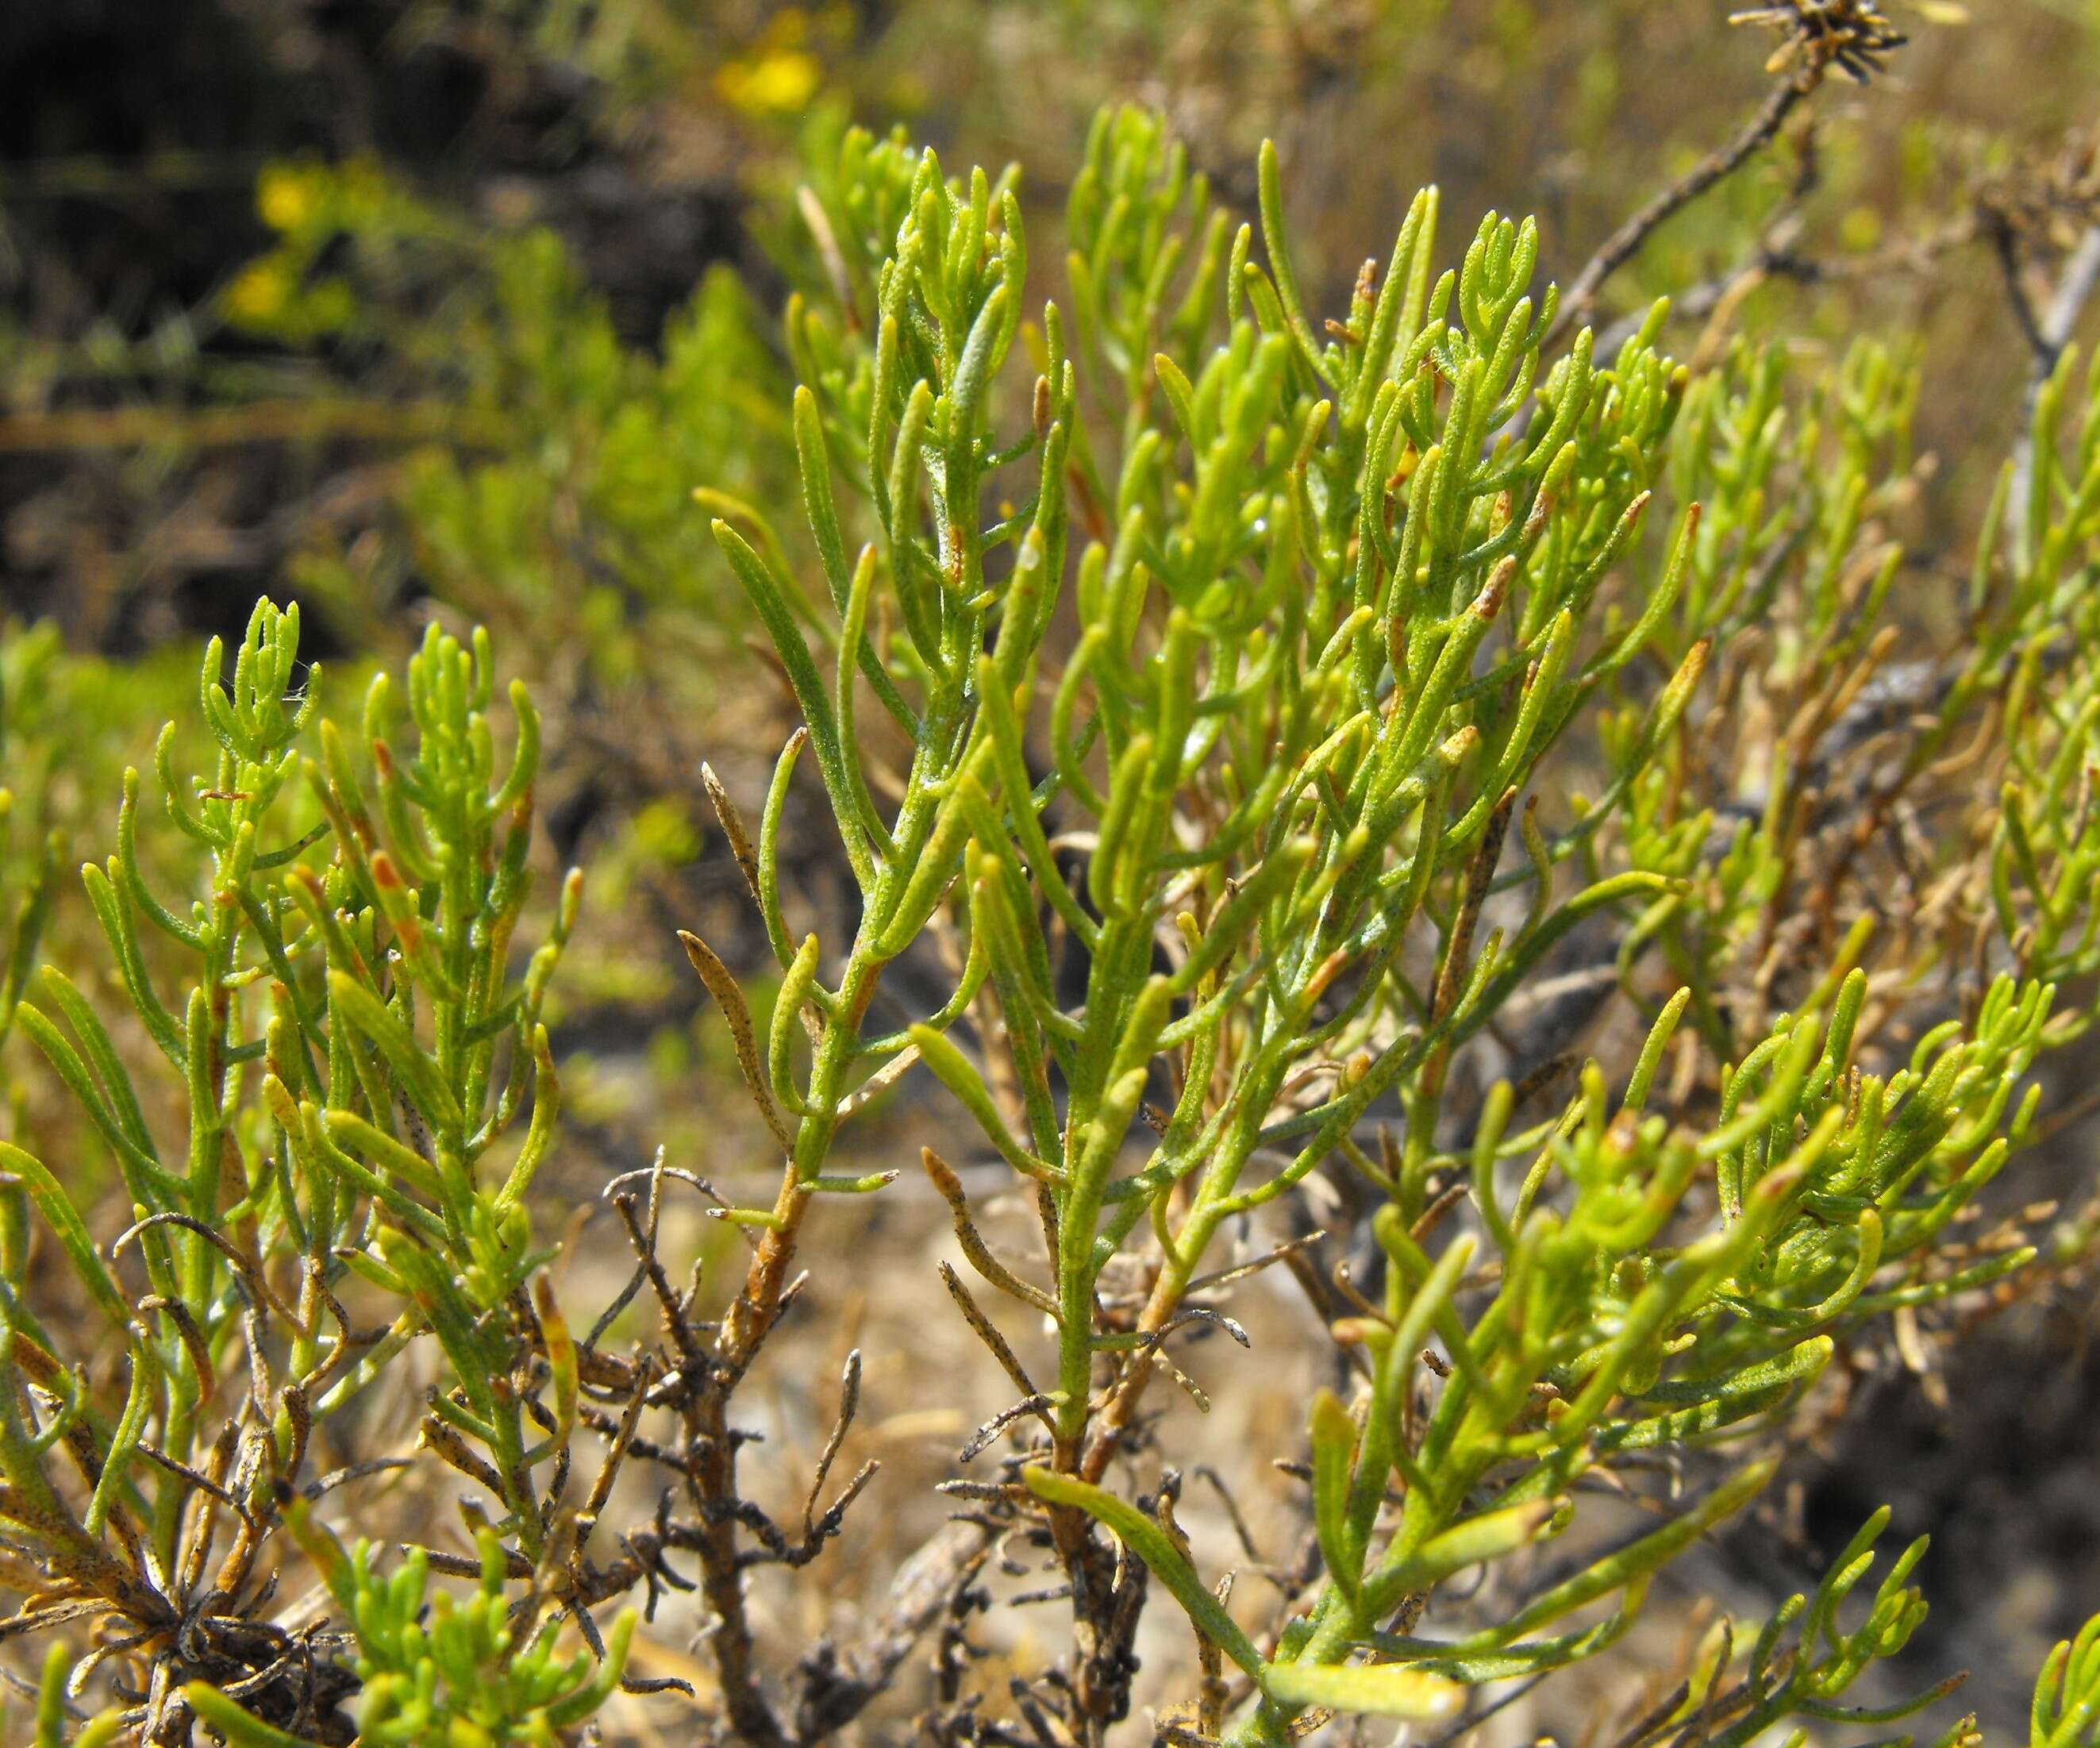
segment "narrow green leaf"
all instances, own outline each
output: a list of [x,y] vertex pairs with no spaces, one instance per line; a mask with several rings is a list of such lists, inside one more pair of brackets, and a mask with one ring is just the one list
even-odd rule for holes
[[182,1690],[190,1707],[204,1723],[223,1735],[231,1748],[320,1748],[311,1739],[292,1735],[258,1719],[207,1683],[192,1680]]
[[1375,1715],[1418,1723],[1436,1723],[1454,1716],[1464,1703],[1467,1689],[1454,1681],[1403,1665],[1309,1666],[1279,1663],[1271,1666],[1262,1680],[1265,1691],[1278,1703],[1294,1707],[1317,1706],[1345,1714]]
[[1143,1560],[1156,1578],[1168,1589],[1202,1635],[1224,1652],[1243,1671],[1260,1681],[1266,1667],[1257,1649],[1170,1541],[1164,1530],[1127,1501],[1075,1477],[1036,1464],[1024,1468],[1023,1477],[1030,1491],[1052,1504],[1079,1507],[1106,1527]]

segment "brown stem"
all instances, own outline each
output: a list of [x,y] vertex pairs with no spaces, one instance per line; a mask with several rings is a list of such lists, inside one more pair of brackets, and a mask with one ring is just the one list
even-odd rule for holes
[[[1127,1715],[1136,1663],[1132,1649],[1147,1569],[1140,1560],[1118,1561],[1095,1530],[1091,1516],[1076,1506],[1051,1506],[1047,1512],[1051,1535],[1070,1585],[1074,1643],[1071,1680],[1074,1736],[1083,1748],[1101,1748],[1110,1727]],[[1079,1450],[1060,1440],[1054,1465],[1063,1472],[1075,1472]]]
[[796,1706],[796,1738],[804,1742],[818,1741],[842,1728],[889,1687],[918,1642],[935,1621],[954,1607],[955,1597],[973,1583],[993,1550],[994,1530],[982,1520],[960,1518],[951,1520],[902,1565],[892,1585],[888,1604],[862,1642],[841,1653],[826,1640],[803,1659],[800,1670],[802,1688]]
[[786,1748],[791,1739],[760,1686],[745,1597],[737,1533],[736,1441],[728,1420],[730,1399],[777,1319],[802,1219],[811,1198],[791,1160],[783,1175],[773,1218],[750,1264],[743,1287],[723,1321],[713,1349],[711,1373],[690,1401],[686,1418],[690,1490],[700,1516],[699,1553],[703,1595],[717,1622],[709,1641],[730,1721],[739,1738],[760,1748]]
[[1734,172],[1774,139],[1788,117],[1820,82],[1819,70],[1809,66],[1775,86],[1758,112],[1731,142],[1711,154],[1641,208],[1608,238],[1573,280],[1545,342],[1550,347],[1577,322],[1587,317],[1604,284],[1641,249],[1651,235],[1676,213]]
[[[1120,1446],[1156,1368],[1152,1353],[1142,1353],[1132,1361],[1120,1383],[1095,1417],[1092,1437],[1079,1471],[1083,1479],[1097,1485]],[[1155,1278],[1151,1294],[1136,1324],[1136,1332],[1146,1338],[1156,1334],[1178,1310],[1185,1290],[1181,1276],[1163,1269]]]

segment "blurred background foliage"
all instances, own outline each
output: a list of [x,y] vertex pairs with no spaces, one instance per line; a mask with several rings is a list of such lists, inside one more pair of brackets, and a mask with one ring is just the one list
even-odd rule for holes
[[[676,951],[673,928],[695,925],[763,991],[764,951],[703,797],[701,759],[755,797],[791,719],[769,658],[752,651],[694,490],[734,516],[795,501],[785,309],[840,272],[808,217],[847,126],[903,125],[954,163],[1020,161],[1038,263],[1060,258],[1064,203],[1096,106],[1127,98],[1162,109],[1226,206],[1251,214],[1257,143],[1273,135],[1287,170],[1302,272],[1340,307],[1367,241],[1392,235],[1417,185],[1439,183],[1449,211],[1537,213],[1546,274],[1566,278],[1640,202],[1736,133],[1769,87],[1764,39],[1727,26],[1727,0],[893,0],[804,6],[690,0],[15,0],[0,11],[0,954],[33,932],[62,964],[93,928],[70,867],[109,848],[119,772],[182,708],[204,639],[238,632],[258,593],[297,599],[338,700],[416,642],[426,622],[488,625],[546,716],[545,863],[581,863],[590,895],[549,1015],[566,1058],[567,1143],[541,1182],[579,1198],[661,1141],[729,1182],[766,1153],[725,1086],[735,1069]],[[1871,331],[1921,381],[1912,448],[1891,461],[1885,512],[1927,563],[1974,519],[2022,413],[2014,283],[2049,271],[2100,215],[2100,0],[1891,1],[1915,41],[1872,86],[1832,86],[1751,166],[1668,223],[1609,288],[1599,328],[1674,289],[1671,348],[1697,360],[1781,328],[1799,349]],[[2017,1618],[1937,1611],[1921,1665],[1997,1658],[2018,1688],[2034,1660]],[[2095,1434],[2073,1367],[2069,1401],[2036,1397],[2026,1453],[2040,1472]],[[0,994],[0,1085],[51,1135],[69,1119],[29,1077]],[[1920,1509],[1960,1526],[1965,1469],[1937,1459],[1906,1470]],[[839,871],[814,848],[795,870],[797,901],[821,913],[845,902]],[[1923,1450],[1947,1430],[1935,1422],[1901,1435]],[[1920,468],[1952,489],[1905,492]],[[2039,1603],[2031,1637],[2063,1630]],[[1857,1521],[1838,1482],[1830,1519]]]

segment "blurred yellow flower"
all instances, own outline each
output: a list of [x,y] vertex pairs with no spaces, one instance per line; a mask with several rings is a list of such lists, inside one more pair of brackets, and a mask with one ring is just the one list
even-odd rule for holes
[[793,113],[805,106],[821,83],[822,70],[815,58],[797,49],[779,49],[746,61],[732,62],[721,68],[717,76],[717,89],[725,101],[746,114],[774,116]]
[[257,208],[264,223],[281,233],[298,229],[313,217],[321,203],[318,177],[311,170],[275,164],[265,168],[258,178]]
[[284,311],[291,293],[290,278],[283,263],[276,257],[265,257],[252,263],[238,275],[224,293],[225,308],[233,320],[247,324],[265,324]]

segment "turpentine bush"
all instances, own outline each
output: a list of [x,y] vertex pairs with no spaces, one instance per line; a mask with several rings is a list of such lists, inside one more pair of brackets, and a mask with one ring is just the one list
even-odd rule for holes
[[[661,1203],[709,1162],[667,1160],[611,1185],[633,1275],[611,1305],[563,1304],[529,1188],[558,1140],[558,1076],[542,1005],[582,894],[527,878],[538,719],[521,687],[500,708],[492,649],[439,632],[341,728],[298,656],[298,615],[262,604],[233,660],[208,651],[196,708],[217,759],[125,778],[112,857],[82,870],[106,974],[29,970],[51,885],[36,854],[0,863],[26,894],[0,1007],[77,1102],[123,1181],[129,1222],[94,1230],[73,1162],[5,1145],[0,1576],[24,1598],[4,1631],[50,1642],[38,1741],[549,1743],[617,1733],[638,1608],[695,1589],[706,1611],[707,1728],[765,1748],[836,1735],[895,1687],[936,1741],[1093,1744],[1129,1731],[1146,1612],[1185,1615],[1193,1651],[1149,1727],[1176,1742],[1283,1743],[1345,1714],[1457,1730],[1521,1683],[1612,1653],[1669,1563],[1738,1513],[1846,1401],[1840,1376],[2078,1264],[2096,1223],[1984,1194],[2047,1127],[2037,1067],[2092,1019],[2100,382],[2054,361],[1957,580],[1910,561],[1894,532],[1929,479],[1909,452],[1917,362],[1867,342],[1822,372],[1745,347],[1696,372],[1663,353],[1661,309],[1608,339],[1561,322],[1533,224],[1489,215],[1452,249],[1432,189],[1335,318],[1319,318],[1293,271],[1276,154],[1259,163],[1259,227],[1233,223],[1149,115],[1102,116],[1069,200],[1061,299],[1035,307],[1015,173],[951,178],[930,152],[854,133],[803,204],[833,292],[790,307],[793,431],[812,564],[796,564],[775,505],[727,505],[712,529],[800,712],[753,828],[710,775],[719,817],[779,965],[770,1015],[704,940],[685,937],[782,1165],[770,1206],[717,1206],[752,1242],[719,1318],[660,1233]],[[800,1519],[783,1524],[745,1495],[735,1395],[760,1361],[795,1368],[796,1269],[832,1267],[854,1197],[913,1193],[855,1139],[900,1081],[934,1114],[923,1164],[970,1270],[942,1281],[1014,1394],[961,1454],[957,1518],[860,1640],[776,1643],[748,1600],[751,1573],[829,1559],[875,1469],[831,1480],[859,1392],[857,1355]],[[1908,1713],[1870,1666],[1904,1646],[1933,1578],[1922,1543],[1884,1556],[1885,1512],[1768,1622],[1720,1627],[1629,1741],[1703,1745]],[[1177,1525],[1178,1463],[1203,1460],[1202,1393],[1176,1360],[1271,1265],[1298,1273],[1332,1331],[1336,1362],[1272,1453],[1303,1479],[1306,1556],[1245,1587]],[[991,1563],[1051,1573],[1070,1650],[1035,1682],[973,1688],[970,1631]],[[352,1490],[397,1462],[458,1480],[475,1555],[341,1545]],[[791,928],[779,843],[792,791],[814,776],[859,903],[835,938]],[[420,1444],[315,1473],[315,1438],[421,1364]],[[2100,1666],[2090,1627],[2041,1674],[2034,1743],[2092,1745]],[[1038,1216],[1039,1262],[994,1254],[958,1167],[1010,1170]],[[196,846],[183,898],[157,892],[136,846],[150,805]],[[901,1029],[870,1022],[885,973],[907,959],[946,994]],[[1630,1539],[1598,1533],[1606,1486],[1650,1509]],[[1316,1177],[1337,1185],[1324,1234],[1290,1217]],[[621,1349],[606,1334],[640,1295],[656,1327]],[[660,1492],[653,1516],[615,1508],[629,1472]],[[909,1660],[928,1632],[940,1640],[929,1688]]]

